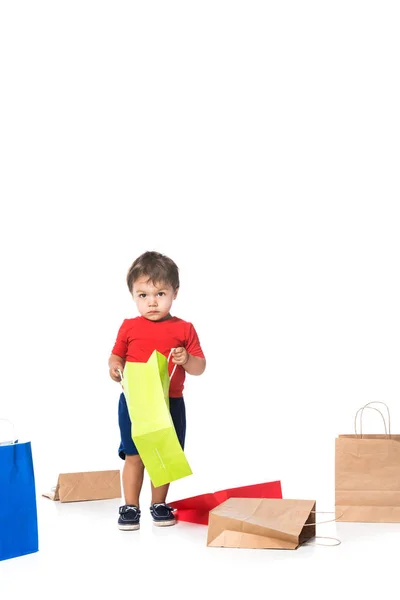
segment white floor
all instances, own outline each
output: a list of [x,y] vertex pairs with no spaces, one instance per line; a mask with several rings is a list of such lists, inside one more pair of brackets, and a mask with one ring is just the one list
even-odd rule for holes
[[[185,523],[169,528],[155,528],[146,509],[142,508],[141,530],[134,532],[120,532],[116,525],[119,500],[115,500],[62,504],[38,497],[40,536],[40,549],[38,553],[0,562],[0,597],[18,600],[35,597],[45,599],[100,597],[138,597],[174,599],[187,598],[227,598],[290,597],[319,598],[323,596],[342,598],[354,597],[377,598],[390,591],[397,593],[400,524],[364,524],[330,523],[318,526],[317,535],[338,537],[342,543],[334,547],[317,546],[300,548],[294,551],[253,550],[208,548],[206,544],[207,527]],[[23,506],[15,515],[23,518]]]

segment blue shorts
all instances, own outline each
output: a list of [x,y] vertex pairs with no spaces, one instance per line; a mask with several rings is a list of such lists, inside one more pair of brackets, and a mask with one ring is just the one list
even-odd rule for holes
[[[139,454],[131,436],[131,422],[124,394],[121,392],[118,408],[118,420],[120,429],[121,441],[118,452],[121,459],[125,460],[125,455],[135,455]],[[185,405],[183,397],[178,398],[170,398],[170,411],[175,430],[182,449],[184,449],[186,430],[186,418]]]

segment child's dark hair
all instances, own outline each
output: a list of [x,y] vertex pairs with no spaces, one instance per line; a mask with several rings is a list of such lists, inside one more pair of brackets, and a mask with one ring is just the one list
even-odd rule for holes
[[177,266],[173,260],[162,254],[154,251],[147,251],[141,255],[134,261],[129,270],[127,276],[127,284],[130,292],[132,292],[134,282],[140,277],[147,276],[149,281],[155,285],[161,283],[170,284],[176,291],[179,287],[179,271]]

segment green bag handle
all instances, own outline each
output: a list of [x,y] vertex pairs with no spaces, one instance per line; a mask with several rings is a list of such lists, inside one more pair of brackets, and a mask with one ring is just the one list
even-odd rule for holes
[[[175,364],[171,374],[170,377],[170,382],[172,378],[178,365],[176,364]],[[173,351],[176,348],[171,348],[171,350],[168,356],[167,360],[168,364]],[[118,373],[120,374],[121,380],[121,386],[122,384],[123,375],[120,369],[118,369]]]
[[[176,364],[175,364],[171,374],[170,377],[170,382],[172,378],[178,365]],[[171,348],[171,350],[167,359],[168,364],[173,351],[176,348]]]

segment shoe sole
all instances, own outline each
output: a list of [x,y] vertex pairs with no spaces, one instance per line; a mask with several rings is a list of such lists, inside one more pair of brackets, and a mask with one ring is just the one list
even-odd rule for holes
[[122,525],[118,524],[118,526],[119,530],[126,531],[138,530],[140,528],[140,524],[128,525]]
[[172,526],[176,524],[176,520],[174,519],[175,520],[163,521],[157,521],[153,520],[153,524],[156,526],[161,527]]

